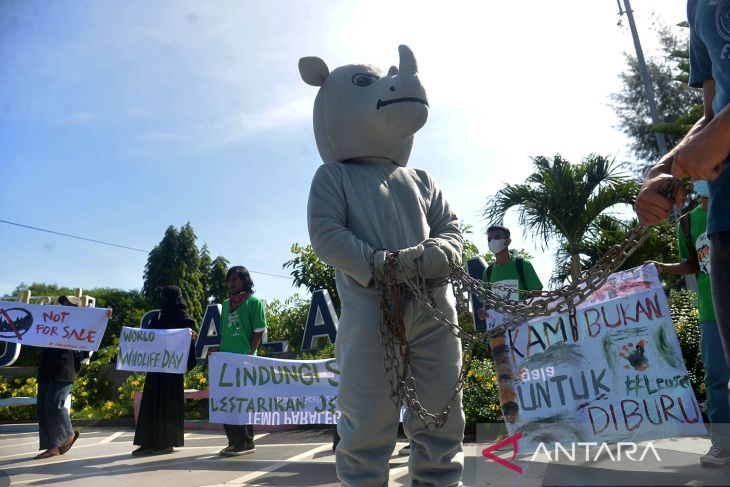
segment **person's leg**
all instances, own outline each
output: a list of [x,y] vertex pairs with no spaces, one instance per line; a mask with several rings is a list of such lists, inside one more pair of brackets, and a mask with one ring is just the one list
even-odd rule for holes
[[255,448],[254,439],[254,432],[253,425],[243,425],[242,437],[243,441],[243,446],[247,449],[251,449]]
[[380,339],[379,299],[373,289],[364,289],[361,298],[344,305],[335,345],[337,361],[340,370],[338,396],[338,403],[341,414],[336,428],[341,439],[336,449],[336,468],[339,479],[344,487],[381,487],[388,484],[389,460],[396,444],[399,415],[399,409],[390,397],[390,386],[384,367],[384,359]]
[[710,238],[711,242],[711,275],[713,302],[717,321],[718,332],[722,343],[726,363],[730,366],[730,299],[727,298],[730,296],[730,262],[730,231],[713,234]]
[[708,453],[701,458],[701,463],[723,464],[730,461],[730,406],[728,402],[728,394],[727,385],[730,378],[730,367],[725,362],[716,322],[710,321],[701,323],[701,349],[705,372],[704,382],[707,400],[707,410],[710,423],[711,439],[713,447]]
[[[435,321],[426,311],[414,310],[418,317],[407,332],[411,348],[411,363],[419,401],[431,413],[440,413],[453,395],[461,367],[461,343],[445,326]],[[404,429],[410,441],[410,472],[413,485],[436,486],[451,486],[460,485],[463,472],[463,439],[465,420],[462,404],[462,396],[459,392],[449,412],[446,425],[429,431],[422,420],[411,413],[404,417]],[[432,292],[440,309],[451,319],[457,320],[450,288],[443,287]]]
[[245,453],[251,453],[255,450],[253,440],[253,425],[232,425],[224,424],[224,430],[225,430],[229,445],[220,451],[220,454],[226,456],[233,456]]
[[70,419],[68,410],[64,407],[66,398],[70,392],[71,383],[48,382],[43,400],[43,406],[47,423],[47,451],[56,454],[61,454],[65,453],[75,439],[75,434]]
[[47,415],[47,409],[46,404],[48,392],[48,383],[45,381],[38,381],[38,387],[36,403],[38,424],[39,424],[39,450],[47,450],[53,448],[50,437],[49,427],[49,423]]

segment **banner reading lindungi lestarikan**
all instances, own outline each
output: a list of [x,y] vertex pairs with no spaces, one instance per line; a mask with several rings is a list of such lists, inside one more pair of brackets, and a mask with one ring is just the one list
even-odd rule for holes
[[511,435],[522,432],[526,442],[539,437],[543,441],[636,441],[669,437],[702,435],[706,433],[699,408],[689,380],[664,292],[653,265],[645,265],[611,275],[607,283],[576,309],[576,325],[571,326],[569,315],[563,314],[535,319],[491,340],[505,421]]
[[210,422],[229,424],[336,424],[340,414],[337,408],[337,388],[339,380],[339,369],[334,359],[314,360],[285,360],[222,352],[216,352],[209,356],[209,414]]
[[108,320],[106,309],[100,308],[29,304],[17,302],[8,302],[0,301],[0,340],[25,345],[76,350],[81,351],[97,351],[102,340]]

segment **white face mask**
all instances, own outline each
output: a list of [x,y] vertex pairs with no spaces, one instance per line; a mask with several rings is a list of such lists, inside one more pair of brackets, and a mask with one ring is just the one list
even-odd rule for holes
[[488,241],[488,246],[491,252],[495,254],[499,253],[507,247],[506,243],[506,239],[494,239]]
[[709,197],[709,185],[708,181],[704,180],[697,180],[693,182],[694,191],[700,196],[703,197]]

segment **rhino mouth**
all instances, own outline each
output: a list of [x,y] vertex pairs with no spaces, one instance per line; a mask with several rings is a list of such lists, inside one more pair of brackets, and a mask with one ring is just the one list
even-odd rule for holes
[[378,110],[383,107],[396,103],[407,102],[416,102],[421,103],[427,106],[429,106],[427,101],[423,99],[415,97],[402,97],[404,98],[399,98],[387,100],[383,101],[382,99],[378,99],[376,107]]

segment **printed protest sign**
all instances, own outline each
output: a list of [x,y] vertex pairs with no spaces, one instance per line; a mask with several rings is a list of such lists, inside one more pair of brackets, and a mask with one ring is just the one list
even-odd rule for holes
[[117,358],[117,370],[144,372],[160,372],[185,374],[191,341],[191,332],[190,328],[180,329],[148,329],[123,327],[120,334],[119,351]]
[[510,435],[523,433],[526,440],[538,437],[566,441],[633,441],[705,434],[702,417],[689,380],[664,292],[653,264],[613,274],[607,283],[577,308],[574,321],[565,313],[533,320],[492,339],[491,343],[500,391],[500,400]]
[[219,352],[209,355],[209,414],[210,422],[229,424],[335,424],[339,416],[337,409],[337,389],[339,378],[339,369],[334,359],[316,360],[283,360],[231,353]]
[[99,347],[108,321],[107,314],[107,309],[52,305],[39,305],[0,301],[0,340],[25,345],[76,350],[81,351],[96,351]]

